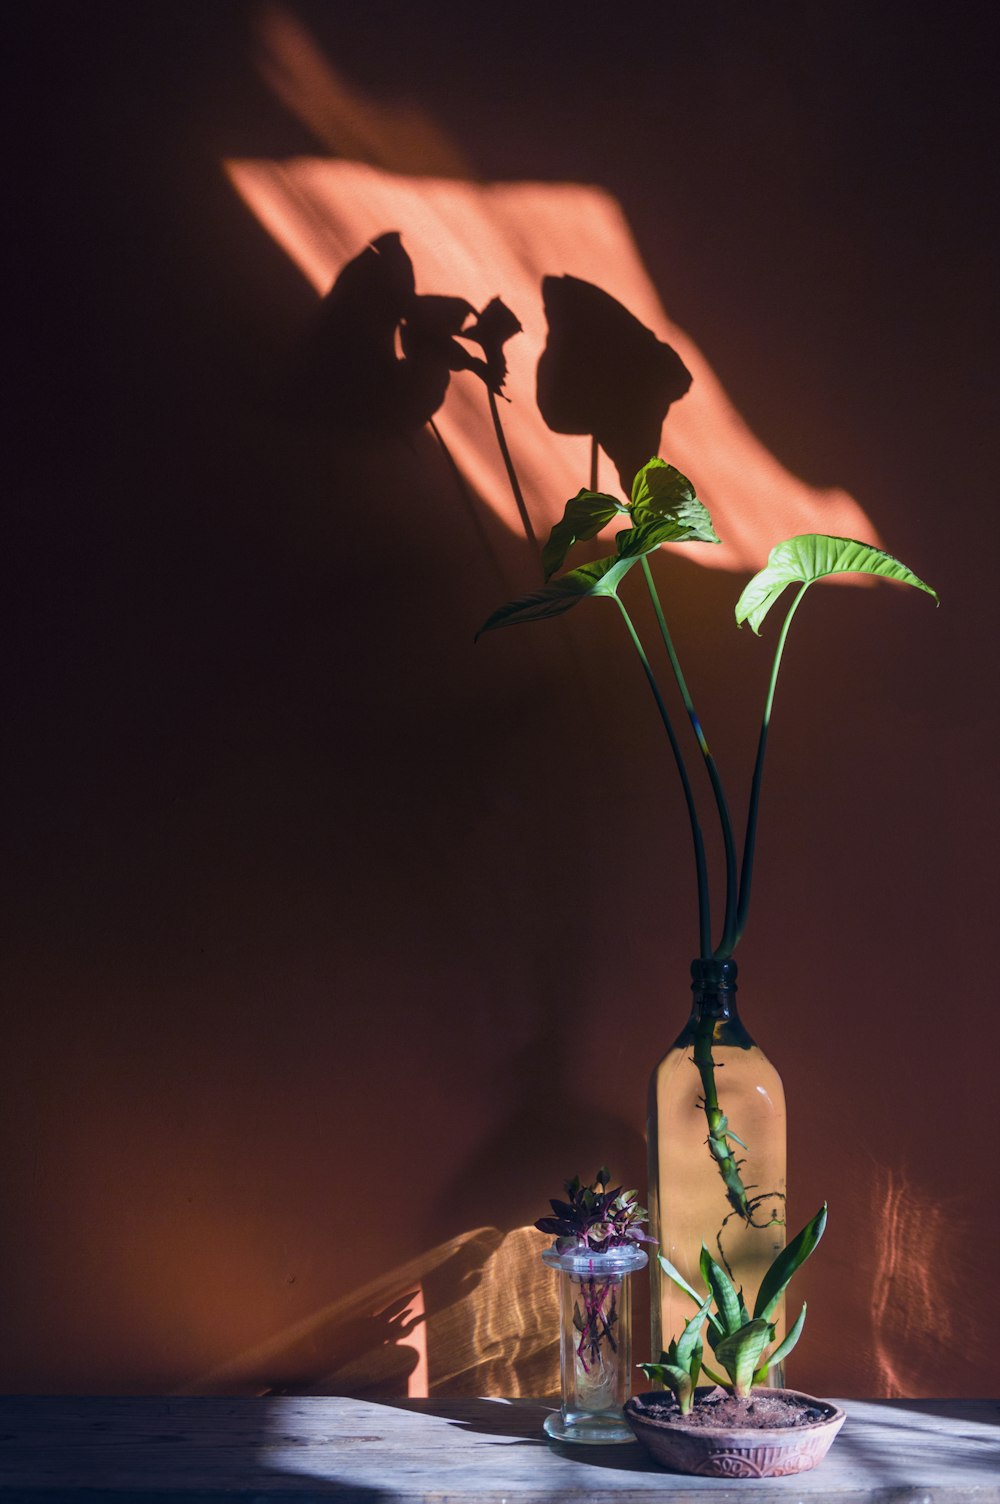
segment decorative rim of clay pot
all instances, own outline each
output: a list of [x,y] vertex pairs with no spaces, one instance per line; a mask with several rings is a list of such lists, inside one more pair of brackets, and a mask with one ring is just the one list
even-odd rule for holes
[[[735,1478],[754,1478],[786,1476],[813,1468],[822,1460],[847,1417],[844,1411],[832,1403],[795,1390],[759,1388],[755,1394],[771,1395],[813,1406],[824,1412],[820,1419],[793,1426],[765,1428],[689,1425],[679,1416],[670,1420],[656,1419],[641,1413],[642,1402],[664,1402],[663,1392],[649,1392],[635,1396],[624,1405],[624,1418],[654,1459],[674,1471],[695,1475]],[[703,1395],[713,1391],[707,1388],[697,1391]]]

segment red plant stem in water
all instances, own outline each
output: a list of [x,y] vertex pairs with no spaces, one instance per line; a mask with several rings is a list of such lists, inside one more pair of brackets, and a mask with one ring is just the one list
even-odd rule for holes
[[[584,1354],[588,1347],[591,1363],[596,1363],[599,1356],[600,1342],[606,1337],[613,1352],[618,1350],[611,1328],[616,1317],[615,1304],[615,1284],[610,1280],[599,1286],[597,1281],[592,1278],[581,1282],[581,1292],[584,1308],[583,1325],[577,1350],[577,1356],[585,1373],[591,1372]],[[610,1290],[610,1300],[607,1316],[603,1306]]]

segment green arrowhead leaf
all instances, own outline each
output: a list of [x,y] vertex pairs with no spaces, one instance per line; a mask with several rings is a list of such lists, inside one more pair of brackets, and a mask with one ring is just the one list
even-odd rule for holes
[[501,607],[491,615],[476,634],[477,638],[486,632],[502,627],[545,619],[563,614],[588,596],[612,596],[616,594],[618,584],[637,560],[609,557],[578,567],[539,590],[518,598]]
[[778,544],[771,550],[766,567],[752,578],[743,591],[736,606],[737,625],[748,619],[754,632],[759,635],[759,629],[769,610],[789,584],[810,584],[821,578],[837,573],[860,573],[897,580],[920,589],[939,600],[936,592],[893,556],[875,547],[852,540],[818,534],[795,536]]
[[677,469],[661,459],[654,457],[636,474],[631,493],[633,518],[637,524],[655,517],[675,516],[690,532],[690,536],[708,542],[719,542],[707,510],[698,499],[692,482]]
[[755,1319],[729,1334],[716,1346],[715,1355],[732,1379],[735,1392],[739,1395],[746,1394],[752,1385],[759,1360],[771,1334],[770,1324],[764,1319]]
[[576,542],[592,539],[618,514],[628,512],[624,504],[608,494],[582,489],[577,495],[566,502],[563,517],[553,528],[543,550],[542,563],[546,582],[561,568],[570,550]]
[[[739,1298],[731,1281],[721,1266],[717,1264],[703,1243],[700,1262],[702,1277],[713,1294],[723,1330],[727,1333],[732,1333],[741,1327],[742,1321]],[[714,1351],[718,1357],[720,1344],[716,1344]]]
[[659,459],[653,459],[637,473],[633,484],[631,517],[634,526],[617,535],[616,544],[619,557],[641,557],[667,542],[701,541],[719,544],[708,510],[698,499],[690,481],[672,466]]
[[772,1314],[793,1275],[814,1250],[824,1233],[827,1220],[827,1206],[825,1202],[818,1212],[776,1257],[765,1274],[759,1289],[754,1310],[754,1318],[766,1318]]

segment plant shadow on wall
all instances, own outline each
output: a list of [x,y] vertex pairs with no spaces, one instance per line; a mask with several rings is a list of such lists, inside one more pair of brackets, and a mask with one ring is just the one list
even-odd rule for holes
[[[629,1121],[592,1089],[566,1046],[580,1031],[580,987],[573,968],[550,947],[551,904],[538,914],[542,932],[515,963],[525,979],[518,1032],[507,1029],[505,1050],[489,1054],[501,1108],[457,1175],[443,1186],[431,1183],[423,1226],[457,1235],[379,1281],[377,1290],[366,1286],[193,1383],[197,1390],[382,1395],[430,1392],[508,1395],[550,1393],[557,1387],[558,1364],[551,1275],[540,1260],[541,1239],[524,1223],[537,1204],[539,1186],[567,1161],[613,1157],[634,1183],[642,1180],[644,1151],[638,1124],[640,1096],[628,1085],[637,1109]],[[523,527],[518,574],[523,581],[542,578],[537,536],[506,447],[503,426],[504,345],[519,332],[518,320],[497,298],[478,311],[465,298],[418,295],[413,267],[399,235],[387,231],[346,265],[320,308],[295,370],[289,402],[299,434],[345,436],[359,449],[418,453],[422,429],[431,424],[457,371],[480,381]],[[563,391],[561,373],[571,368],[581,341],[599,341],[620,375],[640,357],[648,364],[650,390],[632,429],[616,389],[606,441],[615,459],[657,443],[667,405],[690,380],[676,356],[605,293],[574,278],[547,281],[546,302],[583,302],[592,315],[575,342],[568,316],[561,320],[567,343],[541,380],[554,427],[582,435],[603,422],[602,412],[577,410],[578,393]],[[434,434],[440,460],[440,512],[458,508],[478,526],[481,507]],[[570,943],[582,950],[591,922],[570,894],[571,916],[557,922]],[[411,498],[389,485],[383,498],[381,526],[390,532]],[[381,573],[407,613],[413,608],[393,552]],[[477,529],[485,550],[492,543],[485,522]],[[486,600],[497,589],[494,579],[479,586]],[[494,942],[503,945],[503,907]],[[530,1173],[525,1173],[525,1145],[532,1145]]]
[[[520,557],[515,567],[522,580],[542,579],[539,539],[504,435],[506,344],[520,332],[519,318],[496,297],[479,311],[464,297],[418,295],[413,265],[397,232],[385,232],[346,264],[322,303],[294,374],[294,408],[315,426],[368,439],[410,442],[428,425],[448,468],[439,507],[458,506],[475,525],[484,554],[494,555],[481,501],[471,492],[433,421],[455,372],[478,378],[521,527]],[[643,1149],[637,1121],[623,1122],[582,1084],[567,1057],[567,1042],[578,1027],[580,988],[565,955],[553,952],[544,913],[543,936],[527,958],[532,994],[539,999],[526,1041],[514,1045],[504,1068],[504,1118],[456,1181],[435,1194],[435,1221],[452,1224],[460,1207],[463,1227],[497,1222],[508,1228],[521,1225],[537,1196],[521,1171],[524,1145],[533,1144],[538,1181],[551,1172],[541,1159],[572,1156],[615,1159],[632,1179],[641,1179]],[[659,437],[667,410],[687,389],[691,378],[679,358],[614,299],[593,285],[572,277],[547,277],[542,285],[550,336],[538,371],[538,404],[553,432],[591,437],[591,479],[600,442],[622,475]],[[593,369],[599,351],[603,375],[600,382],[581,380],[579,368]],[[573,670],[587,687],[587,665],[573,661]],[[577,921],[586,935],[586,914]]]

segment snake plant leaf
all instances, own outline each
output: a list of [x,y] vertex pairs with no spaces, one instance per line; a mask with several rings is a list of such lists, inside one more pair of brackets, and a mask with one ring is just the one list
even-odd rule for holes
[[796,1321],[779,1344],[768,1356],[762,1367],[754,1377],[754,1383],[764,1382],[768,1368],[784,1360],[796,1345],[801,1335],[806,1317],[807,1306],[805,1302]]
[[754,1310],[754,1318],[766,1318],[772,1314],[793,1275],[811,1254],[823,1236],[827,1220],[827,1206],[825,1202],[820,1209],[774,1260],[765,1274],[759,1289]]
[[690,480],[674,467],[661,459],[654,457],[635,475],[631,493],[633,522],[637,529],[657,520],[669,521],[675,530],[661,538],[659,542],[701,541],[718,544],[720,540],[715,531],[708,510],[698,498]]
[[671,1363],[662,1361],[658,1363],[642,1363],[638,1365],[649,1381],[667,1386],[676,1396],[681,1414],[689,1414],[694,1397],[695,1383],[686,1369]]
[[486,632],[503,627],[545,619],[563,614],[588,596],[614,596],[621,580],[637,560],[609,557],[578,567],[538,590],[507,603],[491,615],[476,634],[477,639]]
[[[703,1243],[700,1259],[700,1269],[702,1277],[714,1296],[718,1314],[725,1334],[730,1334],[740,1328],[743,1320],[740,1308],[740,1301],[732,1282],[726,1273],[710,1254],[707,1248]],[[714,1349],[718,1357],[718,1344]]]
[[[701,1305],[702,1298],[687,1281],[667,1258],[662,1253],[658,1255],[658,1261],[663,1271],[671,1281],[694,1301],[696,1305]],[[709,1312],[708,1319],[711,1326],[721,1335],[723,1329],[721,1323],[713,1313]]]
[[767,1320],[755,1319],[727,1335],[716,1347],[715,1355],[732,1379],[736,1395],[745,1395],[751,1388],[761,1355],[770,1338],[772,1329]]
[[676,1362],[686,1370],[690,1370],[692,1357],[700,1346],[699,1335],[713,1298],[711,1291],[695,1315],[689,1320],[676,1344]]
[[736,606],[737,625],[748,619],[756,635],[766,615],[789,584],[807,585],[832,574],[859,573],[893,579],[913,586],[929,594],[939,603],[937,592],[919,578],[895,557],[877,548],[854,540],[819,534],[805,534],[785,540],[771,550],[765,568],[752,578],[743,591]]
[[570,550],[576,542],[592,539],[617,515],[628,511],[622,502],[608,494],[582,489],[566,502],[562,518],[552,529],[541,555],[545,581],[561,568]]

